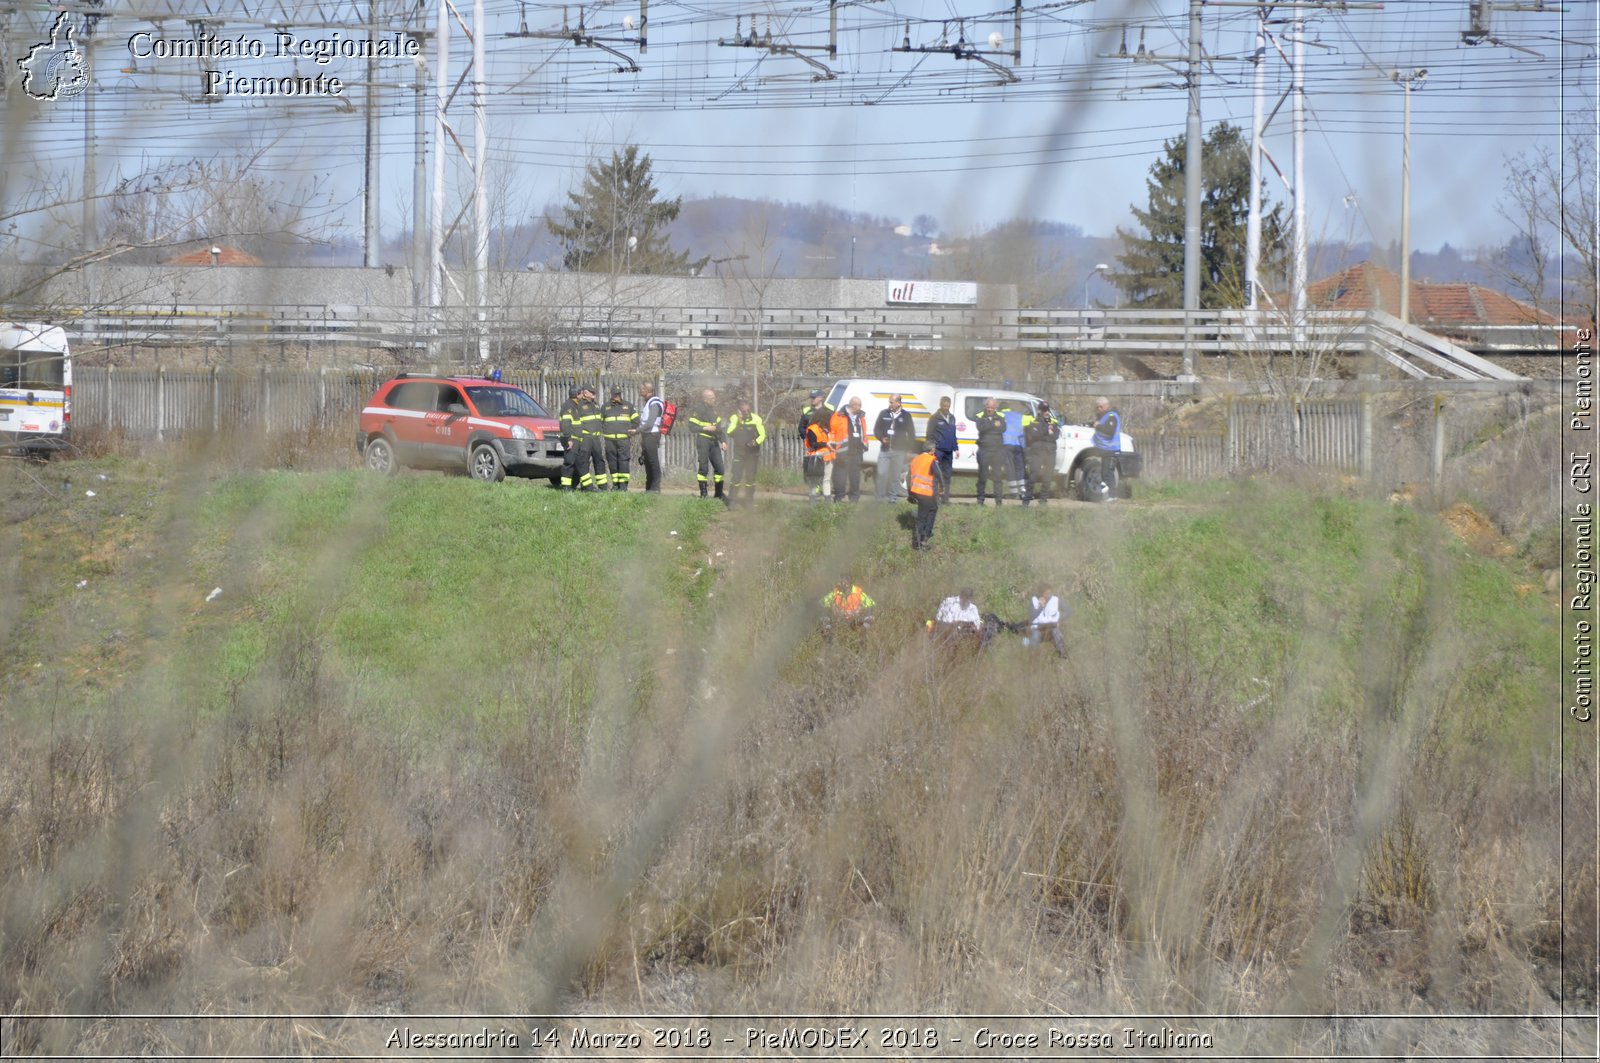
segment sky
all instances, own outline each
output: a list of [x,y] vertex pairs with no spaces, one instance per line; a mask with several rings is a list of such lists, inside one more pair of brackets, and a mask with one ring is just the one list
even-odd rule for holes
[[[587,160],[633,142],[649,153],[664,194],[821,202],[906,223],[929,214],[947,235],[961,235],[1012,217],[1048,218],[1104,237],[1133,223],[1129,206],[1146,203],[1145,179],[1165,140],[1185,131],[1187,4],[1173,0],[1024,2],[1020,46],[1010,2],[839,2],[834,55],[828,55],[828,2],[647,3],[647,48],[638,47],[641,2],[556,5],[485,0],[489,182],[498,212],[532,216],[573,188]],[[1306,204],[1312,241],[1398,244],[1404,91],[1389,75],[1427,70],[1411,93],[1412,153],[1411,247],[1469,250],[1505,242],[1515,230],[1500,211],[1507,156],[1541,150],[1566,153],[1594,140],[1598,0],[1551,4],[1471,0],[1392,0],[1331,11],[1284,8],[1270,11],[1265,87],[1268,202],[1287,202],[1293,155],[1288,94],[1296,15],[1305,16]],[[153,40],[183,41],[193,32],[182,19],[199,0],[156,0],[133,17],[125,3],[109,0],[96,34],[91,89],[76,99],[33,103],[8,86],[13,119],[21,106],[35,121],[10,124],[7,145],[69,180],[82,173],[85,118],[93,96],[96,168],[103,180],[174,160],[250,157],[253,174],[298,190],[336,233],[360,239],[366,60],[314,61],[317,42],[370,36],[347,21],[368,10],[366,0],[262,0],[235,8],[221,0],[214,36],[259,41],[265,54],[198,59],[157,55]],[[431,43],[422,57],[379,61],[379,219],[389,237],[409,225],[413,201],[415,81],[436,63]],[[1257,8],[1212,2],[1203,9],[1202,121],[1251,125]],[[240,78],[326,75],[343,79],[343,94],[270,99],[230,93],[214,104],[196,102],[203,65]],[[376,0],[383,26],[434,29],[433,5]],[[49,28],[49,10],[14,13],[5,28],[11,57]],[[467,83],[445,113],[470,157],[473,127]],[[447,142],[451,216],[467,172]],[[271,22],[287,23],[300,57],[280,55]],[[459,79],[469,55],[458,23],[450,75]],[[957,59],[951,46],[978,51],[980,58]],[[4,194],[14,199],[25,185],[13,177]]]

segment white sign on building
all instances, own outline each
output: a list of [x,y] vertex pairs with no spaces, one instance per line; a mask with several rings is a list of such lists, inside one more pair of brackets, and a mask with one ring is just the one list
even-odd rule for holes
[[975,306],[978,300],[978,285],[974,282],[886,280],[886,304],[927,304]]

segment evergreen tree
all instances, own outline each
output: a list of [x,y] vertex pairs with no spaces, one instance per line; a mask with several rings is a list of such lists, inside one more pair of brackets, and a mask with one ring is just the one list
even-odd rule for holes
[[[1210,309],[1245,306],[1245,264],[1249,185],[1249,146],[1238,127],[1223,122],[1212,129],[1203,146],[1200,270],[1200,307]],[[1147,182],[1149,206],[1131,208],[1146,235],[1116,230],[1125,248],[1117,257],[1122,269],[1107,278],[1122,291],[1124,305],[1174,309],[1183,308],[1185,137],[1166,142],[1163,156],[1153,164]],[[1260,281],[1268,287],[1281,286],[1288,254],[1288,237],[1281,204],[1262,214]]]
[[691,262],[686,252],[674,252],[665,230],[678,216],[682,198],[662,201],[652,179],[650,156],[640,154],[637,146],[630,145],[607,160],[590,162],[581,189],[567,193],[569,201],[562,209],[563,220],[545,219],[550,231],[564,246],[563,264],[566,269],[600,273],[619,272],[642,274],[686,274],[704,265],[706,258]]

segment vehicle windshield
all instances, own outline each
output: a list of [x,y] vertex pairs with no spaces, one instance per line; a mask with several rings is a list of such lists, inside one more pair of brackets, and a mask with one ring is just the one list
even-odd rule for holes
[[56,353],[33,351],[2,351],[0,355],[0,387],[13,388],[34,388],[60,390],[64,385],[65,361],[62,355]]
[[837,410],[842,409],[843,398],[847,388],[847,383],[844,381],[839,381],[834,386],[827,399],[827,403],[832,409]]
[[517,387],[467,387],[469,398],[482,416],[547,417],[551,416],[529,395]]

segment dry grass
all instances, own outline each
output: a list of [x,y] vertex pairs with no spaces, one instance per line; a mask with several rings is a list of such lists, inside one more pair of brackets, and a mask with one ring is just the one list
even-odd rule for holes
[[[732,514],[710,530],[717,609],[657,601],[650,672],[599,668],[589,713],[550,712],[566,679],[558,660],[517,662],[517,689],[535,691],[512,729],[411,729],[369,705],[360,673],[335,654],[318,604],[272,627],[262,661],[219,711],[201,711],[168,681],[189,637],[176,622],[103,713],[44,703],[0,715],[9,752],[0,769],[0,991],[8,1012],[687,1011],[1335,1011],[1544,1013],[1593,1002],[1593,837],[1561,836],[1552,735],[1475,734],[1499,772],[1463,754],[1453,716],[1475,710],[1451,686],[1479,653],[1443,607],[1457,591],[1443,531],[1426,561],[1396,573],[1401,533],[1381,524],[1356,529],[1359,680],[1329,695],[1328,677],[1352,664],[1323,591],[1276,584],[1261,593],[1262,616],[1300,632],[1266,656],[1232,654],[1207,631],[1204,597],[1154,595],[1116,545],[1131,530],[1111,511],[1073,510],[1057,536],[999,548],[994,527],[941,517],[947,551],[920,569],[904,557],[901,534],[873,512],[836,518],[784,508]],[[913,632],[931,588],[967,575],[1018,588],[1043,572],[1080,607],[1068,661],[1028,656],[1010,641],[983,655],[939,652]],[[802,611],[787,609],[843,567],[869,574],[885,608],[877,632],[817,642]],[[194,1051],[193,1030],[132,1022],[85,1029],[16,1025],[17,1051]],[[212,1028],[213,1045],[323,1053],[354,1042],[326,1025],[292,1036],[239,1023]],[[1387,1027],[1308,1028],[1254,1045],[1263,1051],[1390,1049]],[[1549,1030],[1525,1023],[1495,1042],[1439,1018],[1422,1030],[1436,1044],[1544,1049]],[[333,601],[361,543],[329,541],[306,557],[316,585]],[[206,451],[207,475],[299,460],[293,448]],[[1592,784],[1568,768],[1568,808],[1592,807]]]

